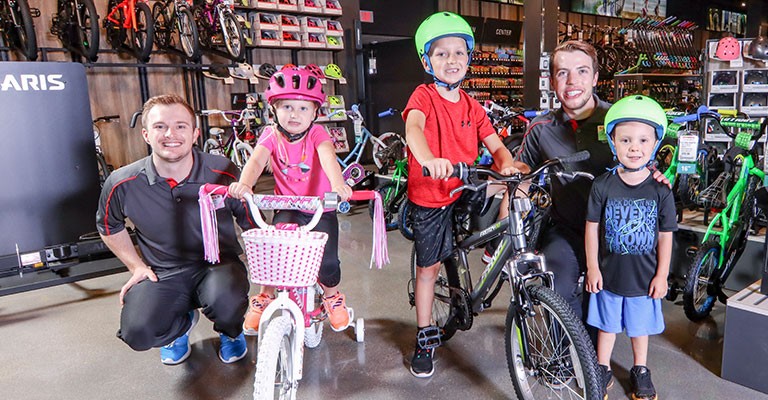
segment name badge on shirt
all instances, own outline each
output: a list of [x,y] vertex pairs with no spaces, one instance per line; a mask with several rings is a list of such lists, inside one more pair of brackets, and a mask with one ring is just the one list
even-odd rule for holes
[[603,125],[599,125],[597,128],[597,136],[599,141],[603,142],[607,142],[608,139],[606,133],[605,126]]

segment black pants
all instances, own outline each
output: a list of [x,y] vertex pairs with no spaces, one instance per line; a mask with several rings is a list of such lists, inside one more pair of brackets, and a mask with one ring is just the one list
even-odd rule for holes
[[189,311],[200,307],[205,316],[214,323],[214,330],[230,337],[236,337],[241,333],[248,299],[249,283],[245,266],[239,260],[226,262],[211,266],[193,266],[168,269],[153,269],[158,277],[158,282],[144,280],[135,285],[126,293],[122,310],[120,328],[117,335],[134,350],[141,351],[169,344],[184,333],[190,328]]
[[[313,231],[323,232],[328,234],[328,238],[324,250],[322,262],[319,272],[318,281],[326,287],[335,287],[341,282],[341,274],[340,263],[338,255],[338,248],[339,228],[338,219],[335,211],[331,212],[324,212],[320,220]],[[272,223],[295,223],[299,225],[305,225],[312,219],[313,215],[299,211],[291,210],[280,210],[275,213]]]

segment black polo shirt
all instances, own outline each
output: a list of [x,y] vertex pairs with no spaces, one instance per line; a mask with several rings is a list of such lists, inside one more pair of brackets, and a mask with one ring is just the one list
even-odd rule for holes
[[[591,155],[590,159],[569,166],[574,170],[589,172],[596,177],[605,173],[607,169],[614,165],[613,157],[606,139],[598,137],[598,129],[603,127],[605,114],[611,105],[594,96],[596,107],[592,115],[584,121],[574,121],[561,109],[539,116],[532,121],[526,133],[518,159],[533,168],[547,160],[572,154],[587,149]],[[553,203],[551,214],[554,222],[563,225],[576,234],[583,235],[585,225],[587,204],[591,187],[591,181],[584,178],[569,181],[553,178],[551,192]]]
[[[98,232],[106,236],[125,230],[126,219],[130,219],[136,230],[138,242],[144,261],[150,266],[164,268],[205,264],[198,194],[201,185],[207,183],[227,185],[237,180],[239,171],[228,159],[193,149],[194,164],[188,177],[179,183],[158,176],[150,156],[114,171],[105,182],[101,194],[96,218]],[[217,210],[220,251],[222,260],[236,257],[243,252],[237,240],[232,214],[236,216],[239,225],[245,229],[254,228],[245,206],[240,201],[228,198],[224,208]]]

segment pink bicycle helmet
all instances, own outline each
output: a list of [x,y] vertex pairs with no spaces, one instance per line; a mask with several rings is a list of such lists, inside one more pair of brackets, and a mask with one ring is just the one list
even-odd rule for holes
[[305,69],[294,68],[284,69],[273,74],[269,81],[269,85],[264,94],[267,101],[270,104],[277,100],[285,99],[290,100],[306,100],[315,102],[320,106],[325,100],[325,95],[320,80],[309,71]]
[[716,49],[715,58],[725,61],[729,61],[738,59],[740,55],[740,43],[736,38],[732,37],[724,37],[718,41]]

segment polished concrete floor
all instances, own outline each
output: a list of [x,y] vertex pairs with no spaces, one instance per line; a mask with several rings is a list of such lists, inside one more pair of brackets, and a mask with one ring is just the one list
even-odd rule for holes
[[[128,277],[127,272],[114,275],[8,296],[0,298],[0,399],[242,399],[251,397],[258,344],[255,338],[249,338],[249,353],[245,359],[232,365],[223,365],[217,357],[218,337],[204,318],[191,334],[193,353],[187,361],[177,366],[165,366],[160,363],[158,349],[135,353],[115,337],[119,316],[118,292]],[[408,368],[415,337],[415,313],[407,303],[406,289],[410,244],[396,232],[389,232],[390,265],[381,270],[369,270],[370,238],[370,221],[366,207],[356,207],[351,214],[340,217],[342,230],[340,240],[343,275],[342,288],[357,315],[365,319],[365,342],[356,344],[352,330],[337,334],[326,328],[322,342],[317,349],[306,349],[299,399],[493,399],[514,398],[503,349],[503,333],[506,308],[500,300],[477,318],[471,331],[460,332],[436,353],[435,375],[427,380],[411,377]],[[680,305],[664,301],[667,331],[651,340],[649,362],[660,399],[768,399],[766,395],[720,378],[725,307],[718,303],[712,318],[700,323],[691,323],[685,317]],[[613,359],[613,368],[618,380],[609,393],[611,399],[628,399],[628,371],[631,366],[629,340],[619,337]]]

